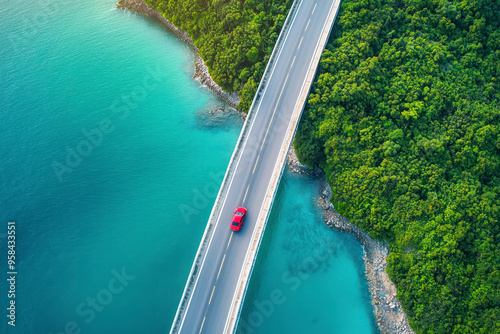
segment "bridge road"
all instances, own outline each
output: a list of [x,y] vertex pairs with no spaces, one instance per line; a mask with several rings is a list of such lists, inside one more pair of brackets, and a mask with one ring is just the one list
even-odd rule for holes
[[[248,134],[244,140],[242,151],[218,216],[211,239],[201,265],[200,271],[181,321],[180,333],[190,334],[205,333],[217,334],[223,333],[227,323],[233,298],[251,239],[284,139],[300,94],[331,10],[333,10],[334,0],[302,0],[291,23],[280,50],[276,50],[278,57],[271,70],[269,79],[251,122]],[[249,210],[241,231],[233,233],[229,227],[232,215],[237,206],[244,206]]]

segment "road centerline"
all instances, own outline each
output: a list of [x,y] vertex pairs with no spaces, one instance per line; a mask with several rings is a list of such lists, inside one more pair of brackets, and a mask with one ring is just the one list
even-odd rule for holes
[[256,163],[255,162],[254,168],[252,172],[253,175],[255,171],[260,157],[260,153],[257,158]]
[[227,245],[226,250],[227,250],[231,242],[233,234],[235,233],[232,231],[230,237],[229,241]]
[[217,277],[216,281],[217,279],[218,281],[219,276],[225,260],[226,255],[225,253],[221,264],[219,270]]
[[247,186],[249,187],[247,187],[243,201],[243,205],[245,202],[246,198],[249,188],[250,185]]
[[211,295],[210,299],[208,304],[210,305],[212,299],[215,289],[216,286],[214,285]]
[[274,110],[270,121],[264,138],[261,146],[260,151],[261,152],[266,141],[269,130],[276,112],[278,106],[280,101],[285,87],[289,77],[290,71],[287,75],[278,99]]
[[204,323],[206,318],[206,316],[205,316],[202,323],[199,333],[201,333],[203,328]]
[[298,51],[300,48],[304,37],[302,37],[300,41],[299,45],[297,49]]

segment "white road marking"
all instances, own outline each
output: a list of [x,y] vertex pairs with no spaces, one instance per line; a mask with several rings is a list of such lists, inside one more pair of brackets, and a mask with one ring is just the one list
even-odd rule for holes
[[253,175],[255,171],[260,157],[260,153],[259,155],[254,166],[254,168],[252,173]]
[[316,3],[312,12],[313,15],[317,6],[317,3]]
[[227,250],[230,244],[232,237],[234,233],[232,230],[229,241],[227,245],[226,250]]
[[299,45],[297,49],[298,51],[300,49],[302,41],[303,41],[303,36],[300,41]]
[[306,32],[310,23],[310,18],[306,26],[305,30]]
[[210,304],[215,290],[215,285],[214,285],[211,296],[209,302],[209,306]]
[[281,91],[272,116],[267,129],[263,142],[261,146],[260,151],[262,151],[264,145],[267,138],[268,133],[274,117],[278,106],[288,79],[289,77],[289,72],[284,83]]
[[217,277],[217,281],[218,280],[221,270],[223,266],[226,254],[224,254],[223,260],[220,267]]
[[202,330],[204,323],[206,317],[204,317],[201,327],[199,333],[203,332],[202,331]]
[[296,57],[295,55],[291,65],[290,69],[293,68],[294,63],[296,58]]
[[247,186],[249,187],[247,187],[243,201],[243,205],[245,202],[246,198],[249,188],[250,185]]

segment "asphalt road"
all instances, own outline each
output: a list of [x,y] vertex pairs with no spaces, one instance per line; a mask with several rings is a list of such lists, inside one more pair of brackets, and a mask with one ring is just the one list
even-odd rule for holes
[[[181,323],[180,332],[184,334],[195,334],[202,333],[219,334],[223,333],[229,314],[230,307],[251,238],[284,138],[308,71],[333,2],[332,0],[303,0],[296,13],[277,58],[267,85],[257,108],[239,160],[217,218],[215,228],[202,264],[200,273]],[[249,210],[242,228],[239,232],[232,232],[229,227],[234,210],[238,206],[244,206]]]

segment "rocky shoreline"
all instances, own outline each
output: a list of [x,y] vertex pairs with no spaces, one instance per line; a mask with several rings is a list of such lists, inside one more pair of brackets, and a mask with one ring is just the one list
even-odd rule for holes
[[207,67],[204,61],[200,55],[199,49],[195,46],[193,41],[189,35],[183,30],[178,28],[168,20],[159,12],[157,10],[153,9],[142,0],[118,0],[117,8],[125,9],[148,16],[164,25],[167,29],[180,39],[184,41],[193,49],[196,61],[195,64],[195,72],[193,78],[199,81],[203,85],[207,86],[215,95],[225,102],[226,102],[229,107],[236,109],[240,100],[238,94],[234,91],[229,93],[225,91],[218,85],[215,82],[210,75]]
[[287,158],[287,162],[292,172],[311,174],[323,178],[323,183],[320,196],[317,204],[324,209],[325,218],[325,223],[330,227],[345,232],[353,234],[361,244],[364,250],[365,273],[369,285],[374,313],[380,332],[384,334],[415,334],[409,325],[408,320],[397,298],[397,292],[396,288],[389,278],[385,270],[387,263],[387,256],[389,252],[387,243],[374,240],[369,234],[358,227],[350,223],[347,219],[336,212],[333,204],[329,201],[331,197],[331,189],[322,170],[316,166],[313,171],[299,162],[292,144]]

